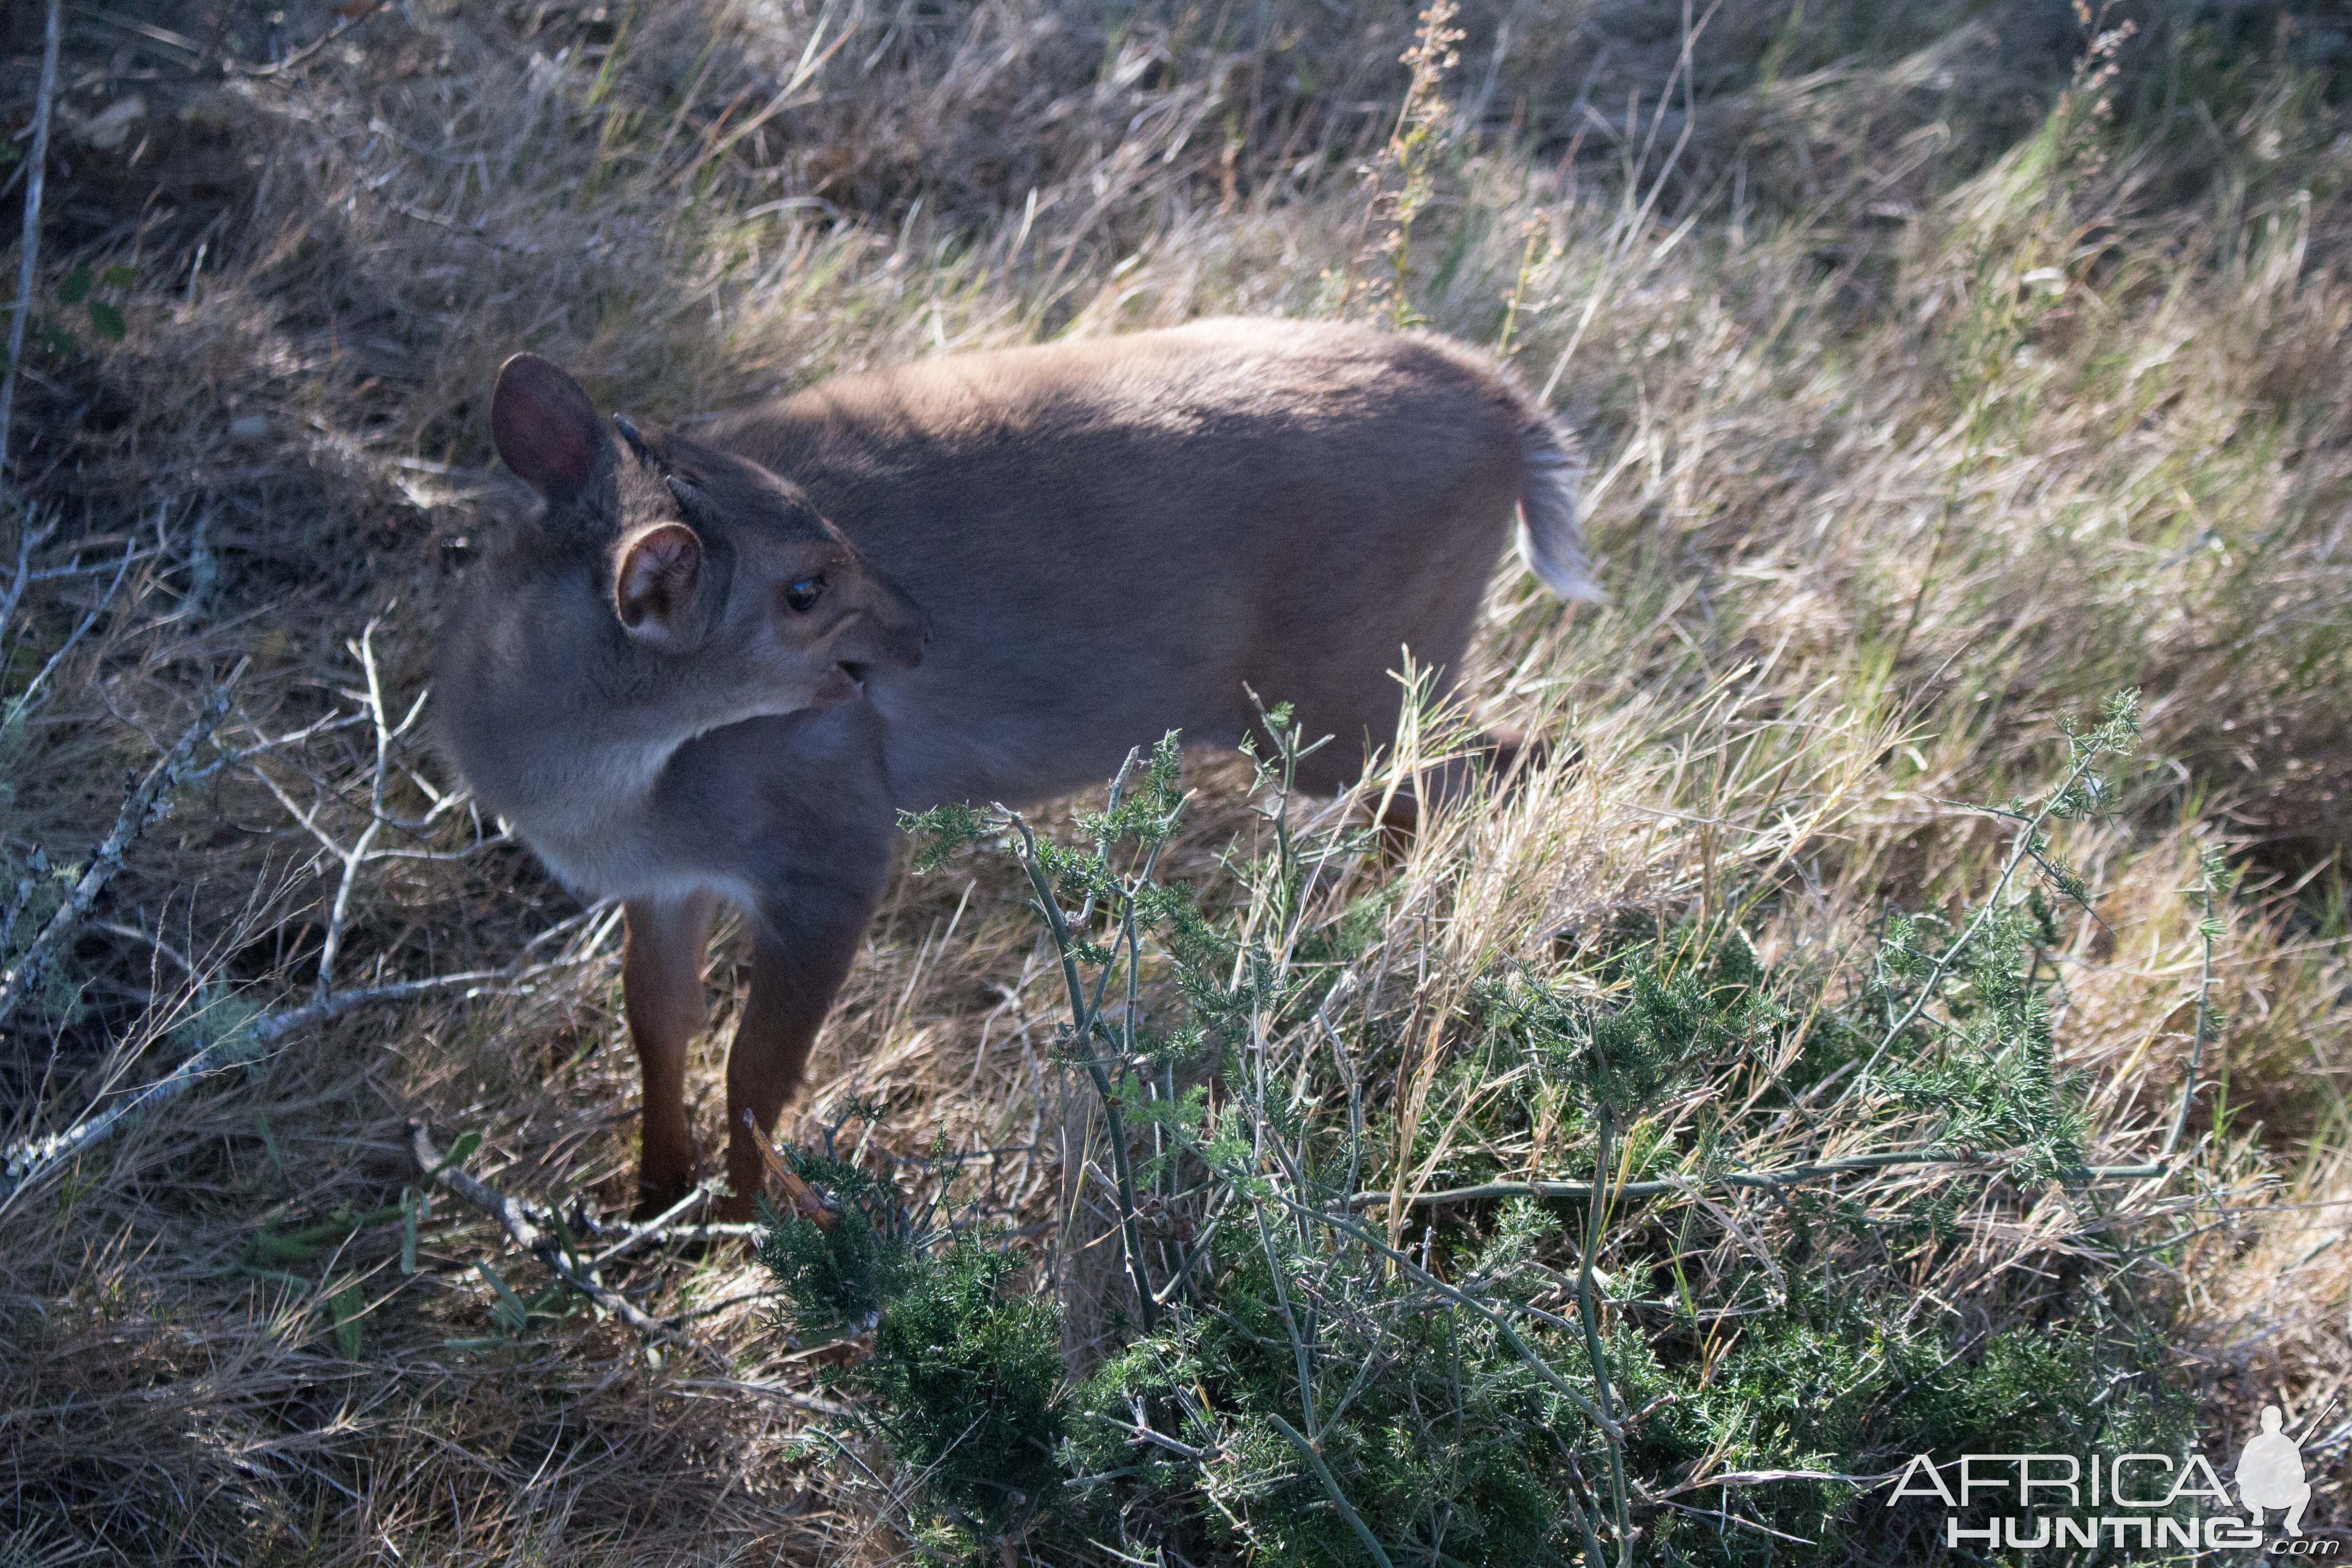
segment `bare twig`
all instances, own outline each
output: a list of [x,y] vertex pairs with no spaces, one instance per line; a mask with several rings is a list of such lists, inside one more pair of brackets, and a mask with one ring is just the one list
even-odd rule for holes
[[163,1077],[145,1086],[106,1110],[86,1118],[57,1134],[28,1141],[9,1151],[4,1172],[13,1184],[5,1200],[0,1200],[0,1213],[48,1172],[110,1135],[120,1126],[177,1098],[199,1079],[246,1060],[253,1051],[250,1038],[240,1032],[202,1049]]
[[729,1237],[753,1238],[763,1228],[754,1224],[680,1224],[681,1216],[709,1198],[711,1190],[707,1183],[697,1184],[685,1197],[651,1220],[628,1227],[621,1237],[591,1258],[588,1266],[592,1272],[646,1242],[657,1240],[704,1240]]
[[473,1207],[496,1219],[517,1246],[537,1257],[543,1265],[566,1284],[647,1338],[665,1343],[692,1343],[577,1266],[568,1255],[557,1230],[534,1221],[521,1205],[460,1169],[436,1150],[424,1121],[412,1120],[408,1124],[411,1150],[420,1172],[428,1182],[438,1184]]
[[37,88],[25,201],[17,293],[9,331],[5,374],[0,377],[0,482],[5,482],[14,399],[37,265],[45,168],[54,102],[61,37],[61,0],[49,0],[47,12],[42,68]]
[[29,510],[24,523],[20,525],[15,572],[5,595],[0,596],[0,636],[4,636],[14,616],[25,588],[35,575],[30,567],[30,558],[34,551],[50,536],[56,526],[53,519],[37,528],[32,527]]
[[[1906,1165],[1943,1164],[1983,1168],[2000,1165],[1997,1154],[1958,1150],[1918,1150],[1853,1156],[1769,1171],[1728,1173],[1704,1178],[1676,1177],[1612,1184],[1607,1189],[1612,1198],[1698,1193],[1721,1188],[1778,1189],[1846,1174]],[[1507,1181],[1405,1194],[1407,1206],[1432,1206],[1510,1197],[1588,1200],[1594,1196],[1594,1184],[1576,1181]],[[2081,1181],[2135,1180],[2162,1174],[2168,1167],[2158,1162],[2137,1164],[2082,1167],[2060,1173],[2064,1179]],[[1350,1210],[1372,1208],[1393,1201],[1389,1190],[1353,1193],[1347,1205]]]
[[[531,1253],[559,1279],[653,1342],[681,1347],[723,1373],[729,1367],[725,1358],[713,1349],[692,1341],[670,1325],[643,1311],[597,1278],[595,1260],[582,1266],[569,1252],[552,1219],[541,1224],[520,1203],[462,1170],[435,1149],[425,1122],[413,1119],[408,1124],[412,1154],[427,1182],[438,1184],[478,1210],[497,1220],[515,1244]],[[851,1414],[841,1405],[772,1384],[755,1384],[727,1380],[725,1386],[753,1391],[817,1415],[838,1418]]]
[[1659,1491],[1642,1490],[1639,1497],[1645,1504],[1655,1504],[1676,1496],[1706,1488],[1738,1488],[1793,1480],[1822,1481],[1865,1486],[1882,1483],[1892,1479],[1897,1472],[1866,1476],[1811,1469],[1797,1468],[1722,1472],[1707,1478],[1685,1481]]
[[[336,886],[330,905],[313,984],[322,1004],[338,994],[333,976],[362,869],[382,860],[459,861],[510,840],[506,834],[478,835],[472,843],[455,850],[409,849],[378,847],[386,829],[414,835],[427,834],[468,798],[461,792],[436,793],[409,774],[435,801],[419,819],[404,819],[387,809],[386,792],[394,772],[394,749],[410,737],[423,717],[429,693],[420,691],[394,721],[372,643],[381,621],[370,620],[360,637],[348,645],[362,665],[365,689],[351,694],[362,703],[362,711],[351,717],[331,716],[299,731],[245,749],[238,756],[248,757],[348,724],[369,723],[374,732],[373,763],[367,774],[367,821],[348,845],[322,825],[323,798],[303,806],[268,770],[257,764],[249,771],[336,864]],[[322,795],[326,787],[314,782],[316,793]]]
[[728,1240],[756,1241],[766,1228],[755,1223],[697,1222],[638,1227],[592,1260],[596,1268],[648,1242],[689,1244]]
[[254,731],[260,737],[254,744],[221,753],[202,767],[192,770],[185,776],[186,782],[198,782],[227,768],[240,764],[257,756],[291,745],[297,745],[320,734],[330,732],[367,721],[367,715],[331,713],[325,717],[299,729],[274,737]]
[[555,963],[514,970],[473,971],[339,992],[287,1011],[261,1015],[250,1026],[257,1042],[268,1045],[299,1028],[337,1017],[363,1006],[407,999],[460,986],[480,984],[484,992],[509,986],[561,966]]
[[169,960],[184,974],[192,978],[200,978],[200,968],[194,960],[161,937],[138,927],[116,921],[92,921],[88,922],[89,928],[139,942],[154,952]]
[[322,943],[316,978],[317,994],[322,1001],[331,995],[333,969],[360,868],[367,862],[375,839],[384,826],[384,795],[393,740],[408,730],[422,710],[424,700],[422,694],[396,731],[389,723],[373,647],[373,636],[378,623],[372,619],[363,630],[358,646],[367,682],[366,700],[376,734],[376,759],[371,784],[371,820],[350,849],[340,851],[343,863]]
[[129,792],[111,830],[92,853],[87,867],[54,915],[16,960],[0,973],[0,1025],[12,1018],[41,972],[60,950],[123,863],[128,847],[140,833],[168,809],[171,794],[187,770],[195,750],[212,732],[227,711],[234,675],[208,697],[198,717],[163,758]]
[[9,700],[5,715],[0,715],[0,726],[14,721],[26,711],[37,693],[103,613],[120,587],[136,552],[135,542],[125,552],[111,581],[93,605],[84,614],[63,642],[50,655],[20,692]]
[[231,63],[229,68],[236,74],[254,79],[272,78],[291,70],[305,63],[352,29],[362,25],[393,7],[394,0],[381,0],[373,6],[346,16],[321,36],[275,62],[257,67]]
[[[104,1139],[124,1124],[176,1099],[205,1077],[252,1059],[258,1051],[299,1029],[373,1004],[404,999],[477,982],[520,980],[557,966],[551,963],[520,971],[486,971],[439,976],[345,992],[287,1011],[263,1014],[235,1028],[164,1075],[105,1110],[85,1118],[59,1132],[21,1143],[10,1150],[0,1170],[13,1184],[6,1200],[0,1200],[0,1211],[48,1171]],[[152,943],[155,940],[123,927],[124,931]],[[173,952],[174,962],[187,962]]]

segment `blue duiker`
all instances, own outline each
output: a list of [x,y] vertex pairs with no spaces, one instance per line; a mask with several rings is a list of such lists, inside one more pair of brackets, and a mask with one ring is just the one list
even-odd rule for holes
[[1253,691],[1292,702],[1307,734],[1337,737],[1301,763],[1303,788],[1339,791],[1397,726],[1402,648],[1452,691],[1487,580],[1515,520],[1524,560],[1560,596],[1592,597],[1579,535],[1573,447],[1538,405],[1483,356],[1436,337],[1331,324],[1223,319],[1168,331],[958,356],[835,380],[679,435],[602,418],[580,385],[546,360],[518,354],[499,373],[491,416],[499,453],[547,502],[479,565],[445,628],[434,681],[441,739],[467,783],[577,893],[625,900],[625,1008],[644,1073],[641,1205],[658,1210],[690,1190],[698,1166],[682,1090],[688,1050],[705,1016],[701,963],[719,901],[746,911],[753,946],[750,994],[728,1058],[728,1218],[749,1217],[761,1169],[758,1147],[790,1097],[889,873],[898,814],[952,800],[1034,804],[1108,776],[1131,747],[1176,728],[1191,742],[1236,745],[1254,730]]

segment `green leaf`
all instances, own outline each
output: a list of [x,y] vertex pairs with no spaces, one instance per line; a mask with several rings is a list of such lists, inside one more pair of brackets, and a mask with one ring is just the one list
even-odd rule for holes
[[434,1171],[428,1173],[428,1180],[446,1170],[462,1168],[463,1164],[480,1145],[483,1135],[479,1130],[469,1130],[459,1134]]
[[313,1281],[303,1276],[284,1270],[272,1269],[241,1263],[232,1271],[239,1276],[261,1279],[306,1292],[313,1289]]
[[251,1250],[256,1257],[265,1260],[282,1262],[305,1262],[314,1260],[319,1255],[319,1248],[302,1238],[279,1235],[265,1230],[253,1237]]
[[102,275],[102,280],[107,287],[119,289],[129,289],[137,282],[140,275],[138,267],[125,264],[109,268]]
[[330,1305],[338,1352],[347,1362],[359,1360],[364,1347],[363,1319],[366,1302],[363,1292],[356,1283],[331,1297]]
[[491,1286],[498,1297],[491,1312],[493,1321],[510,1335],[520,1335],[527,1324],[529,1316],[528,1309],[504,1279],[498,1270],[486,1261],[478,1261],[477,1269]]
[[403,1232],[399,1268],[404,1277],[412,1276],[416,1272],[417,1234],[422,1205],[420,1195],[412,1188],[404,1187],[402,1197]]
[[111,304],[97,300],[89,302],[88,309],[94,329],[101,336],[110,341],[121,341],[127,333],[127,324],[121,311]]
[[900,812],[899,827],[919,841],[913,868],[918,874],[928,873],[943,864],[955,851],[986,836],[996,825],[989,816],[964,803],[947,803],[921,814]]
[[69,305],[79,303],[89,294],[94,281],[94,274],[88,266],[79,266],[72,269],[60,284],[58,297],[63,303]]

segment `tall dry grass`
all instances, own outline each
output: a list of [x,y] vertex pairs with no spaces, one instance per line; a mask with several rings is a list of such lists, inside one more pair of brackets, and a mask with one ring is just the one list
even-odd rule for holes
[[[151,3],[70,12],[35,338],[18,394],[4,560],[33,538],[1,688],[12,699],[97,612],[0,741],[7,868],[39,898],[107,832],[124,794],[234,670],[233,709],[203,757],[283,740],[190,784],[139,841],[1,1054],[9,1142],[58,1131],[249,1021],[330,992],[482,971],[495,977],[299,1028],[0,1201],[0,1557],[36,1562],[885,1561],[902,1550],[888,1514],[796,1440],[815,1365],[771,1331],[755,1272],[728,1250],[646,1257],[622,1280],[719,1357],[660,1356],[551,1291],[477,1215],[439,1204],[404,1275],[398,1223],[364,1224],[415,1185],[403,1122],[482,1132],[477,1172],[554,1208],[625,1204],[634,1100],[609,911],[582,910],[462,804],[402,717],[418,697],[442,586],[523,499],[490,462],[483,400],[498,362],[526,344],[573,366],[604,402],[684,419],[857,365],[1224,311],[1328,312],[1382,257],[1376,200],[1407,79],[1408,8],[786,5],[385,8],[273,71],[350,13]],[[1946,909],[1990,884],[2004,834],[1977,813],[2046,773],[2055,726],[2126,684],[2146,692],[2147,762],[2114,820],[2068,838],[2101,917],[2067,952],[2063,1059],[2084,1075],[2098,1152],[2144,1156],[2177,1106],[2205,959],[2191,889],[2211,844],[2246,872],[2210,953],[2215,1029],[2179,1173],[2121,1201],[2175,1222],[2168,1333],[2219,1458],[2264,1399],[2311,1423],[2305,1456],[2341,1479],[2346,1342],[2343,856],[2352,816],[2347,43],[2322,7],[2143,8],[2110,51],[2055,6],[1611,6],[1536,0],[1469,9],[1433,189],[1403,259],[1413,312],[1511,356],[1587,439],[1606,607],[1567,616],[1513,569],[1497,577],[1478,693],[1486,710],[1572,735],[1579,754],[1493,811],[1442,822],[1396,869],[1379,966],[1414,982],[1386,1026],[1425,1046],[1394,1081],[1402,1192],[1475,1172],[1549,1175],[1544,1141],[1477,1113],[1506,1085],[1447,1072],[1469,978],[1499,954],[1575,974],[1574,941],[1628,909],[1685,917],[1769,888],[1748,921],[1768,957],[1848,952],[1886,908]],[[966,867],[895,888],[822,1044],[802,1122],[872,1152],[979,1149],[966,1188],[1015,1224],[1074,1236],[1084,1104],[1052,1056],[1049,979],[1011,872]],[[2083,1218],[2059,1193],[1983,1200],[1969,1278],[1916,1281],[1921,1301],[1996,1300],[1986,1281],[2063,1259]],[[1174,872],[1225,887],[1218,853],[1253,824],[1238,769],[1208,763]],[[74,268],[127,267],[119,342],[66,294]],[[6,19],[8,125],[30,115],[37,16]],[[1099,1254],[1071,1253],[1061,1274],[1081,1342]],[[730,945],[714,968],[719,1039],[741,995]],[[485,1261],[537,1310],[509,1336]],[[704,1052],[697,1119],[715,1142],[717,1052]]]

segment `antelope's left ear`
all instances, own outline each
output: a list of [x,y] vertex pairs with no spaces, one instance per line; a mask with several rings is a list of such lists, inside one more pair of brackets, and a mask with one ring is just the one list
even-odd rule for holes
[[607,442],[592,401],[579,384],[553,363],[534,354],[520,353],[508,360],[500,370],[493,395],[492,430],[496,448],[509,468],[541,493],[552,506],[561,507],[580,495],[593,479]]

